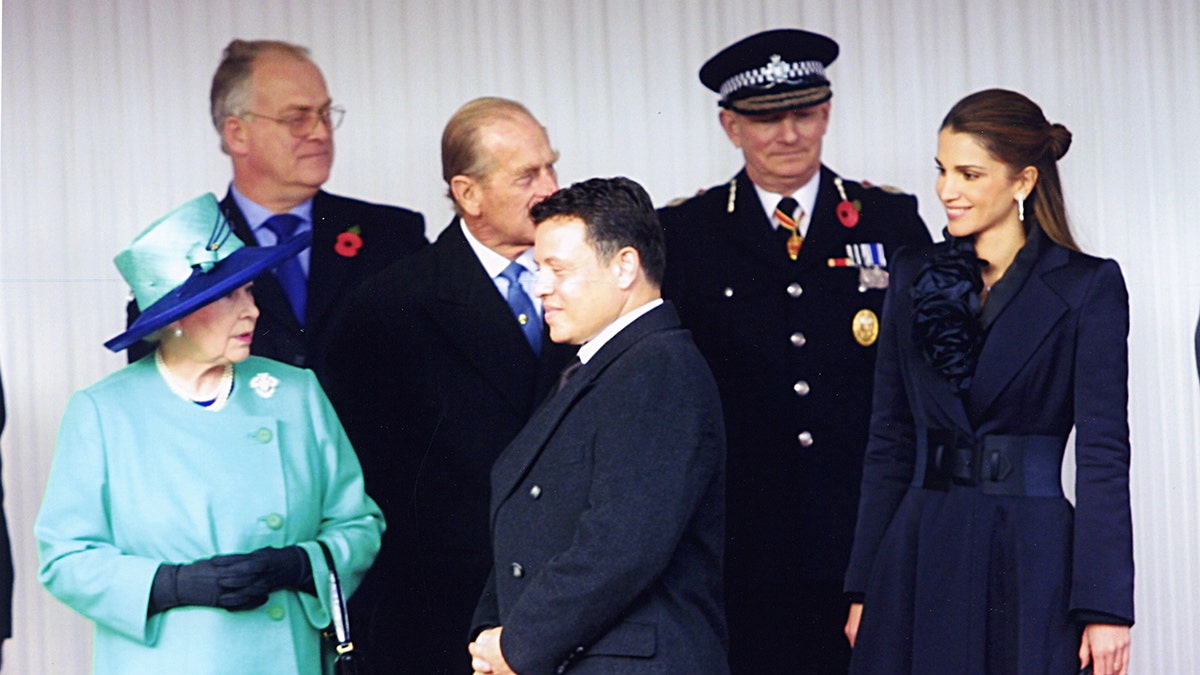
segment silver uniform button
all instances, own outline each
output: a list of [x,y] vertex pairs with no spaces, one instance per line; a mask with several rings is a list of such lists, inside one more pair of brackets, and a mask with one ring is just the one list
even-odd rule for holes
[[524,571],[522,566],[518,562],[513,562],[511,565],[512,577],[519,578],[523,577]]
[[812,445],[814,441],[812,434],[808,431],[803,431],[798,434],[798,441],[800,445],[804,447],[808,447]]
[[529,493],[530,497],[535,500],[539,498],[542,491],[539,485],[535,485],[531,487]]
[[723,292],[724,297],[730,298],[734,295],[734,291],[732,287],[726,287]]
[[800,380],[795,383],[793,388],[795,393],[801,397],[806,396],[810,393],[810,386],[805,380]]
[[794,332],[790,337],[790,341],[793,346],[798,347],[803,347],[806,343],[806,338],[802,332]]
[[791,297],[796,298],[803,294],[803,288],[798,282],[794,282],[789,284],[786,290],[787,294]]

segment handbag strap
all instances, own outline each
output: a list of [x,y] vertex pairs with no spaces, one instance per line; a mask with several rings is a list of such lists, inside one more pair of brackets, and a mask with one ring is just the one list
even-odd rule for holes
[[337,644],[335,649],[339,655],[350,653],[355,649],[349,633],[349,620],[344,597],[341,588],[334,561],[329,549],[323,541],[317,540],[325,559],[329,572],[329,584],[331,600],[331,608],[332,622]]

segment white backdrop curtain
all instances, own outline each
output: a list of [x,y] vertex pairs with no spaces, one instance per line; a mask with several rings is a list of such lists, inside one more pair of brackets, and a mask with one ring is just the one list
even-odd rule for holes
[[1200,298],[1196,227],[1200,192],[1193,183],[1200,146],[1200,2],[1169,0],[805,0],[283,0],[177,2],[170,0],[4,0],[0,142],[0,357],[11,418],[2,442],[8,515],[17,567],[16,636],[5,647],[4,666],[13,673],[82,673],[90,663],[90,626],[38,587],[31,529],[51,460],[56,429],[68,394],[123,365],[100,344],[121,330],[126,289],[110,259],[135,233],[172,207],[206,190],[224,196],[230,172],[206,113],[209,82],[223,46],[234,37],[287,39],[310,47],[347,119],[337,134],[337,160],[329,190],[422,210],[432,238],[450,219],[437,150],[442,126],[456,108],[477,95],[502,95],[525,102],[549,129],[564,184],[598,175],[626,175],[642,182],[659,204],[729,178],[741,160],[717,126],[714,96],[698,83],[697,69],[715,50],[754,31],[781,26],[806,27],[840,41],[842,54],[829,71],[835,94],[824,159],[845,176],[901,186],[919,196],[923,216],[936,236],[944,221],[933,190],[935,129],[950,105],[971,91],[998,85],[1027,93],[1076,136],[1061,166],[1070,213],[1084,249],[1120,261],[1132,295],[1131,404],[1138,623],[1134,630],[1133,673],[1200,673],[1196,645],[1200,599],[1200,414],[1192,339]]

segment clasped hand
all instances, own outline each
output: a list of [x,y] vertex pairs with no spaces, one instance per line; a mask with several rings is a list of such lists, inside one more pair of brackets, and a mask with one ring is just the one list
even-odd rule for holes
[[285,588],[298,588],[310,572],[305,552],[297,546],[281,548],[268,547],[244,554],[221,555],[184,564],[160,566],[153,583],[150,602],[150,614],[181,606],[207,606],[235,610],[246,610],[256,608],[266,603],[270,593]]
[[516,675],[507,663],[501,650],[500,641],[503,629],[501,626],[482,631],[469,645],[468,649],[472,657],[473,675]]

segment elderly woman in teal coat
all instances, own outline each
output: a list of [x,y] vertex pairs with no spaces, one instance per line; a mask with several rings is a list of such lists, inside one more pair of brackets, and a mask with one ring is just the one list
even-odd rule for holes
[[248,354],[257,313],[251,280],[288,260],[309,243],[307,234],[274,247],[245,247],[230,232],[212,194],[183,205],[144,230],[115,261],[133,290],[142,313],[129,330],[105,344],[116,352],[145,337],[158,343],[155,352],[71,396],[61,427],[53,467],[35,530],[39,545],[39,580],[56,597],[95,623],[94,670],[98,673],[320,673],[323,669],[320,630],[331,623],[326,546],[346,593],[355,589],[378,552],[384,523],[377,505],[365,494],[359,463],[336,415],[312,372]]

